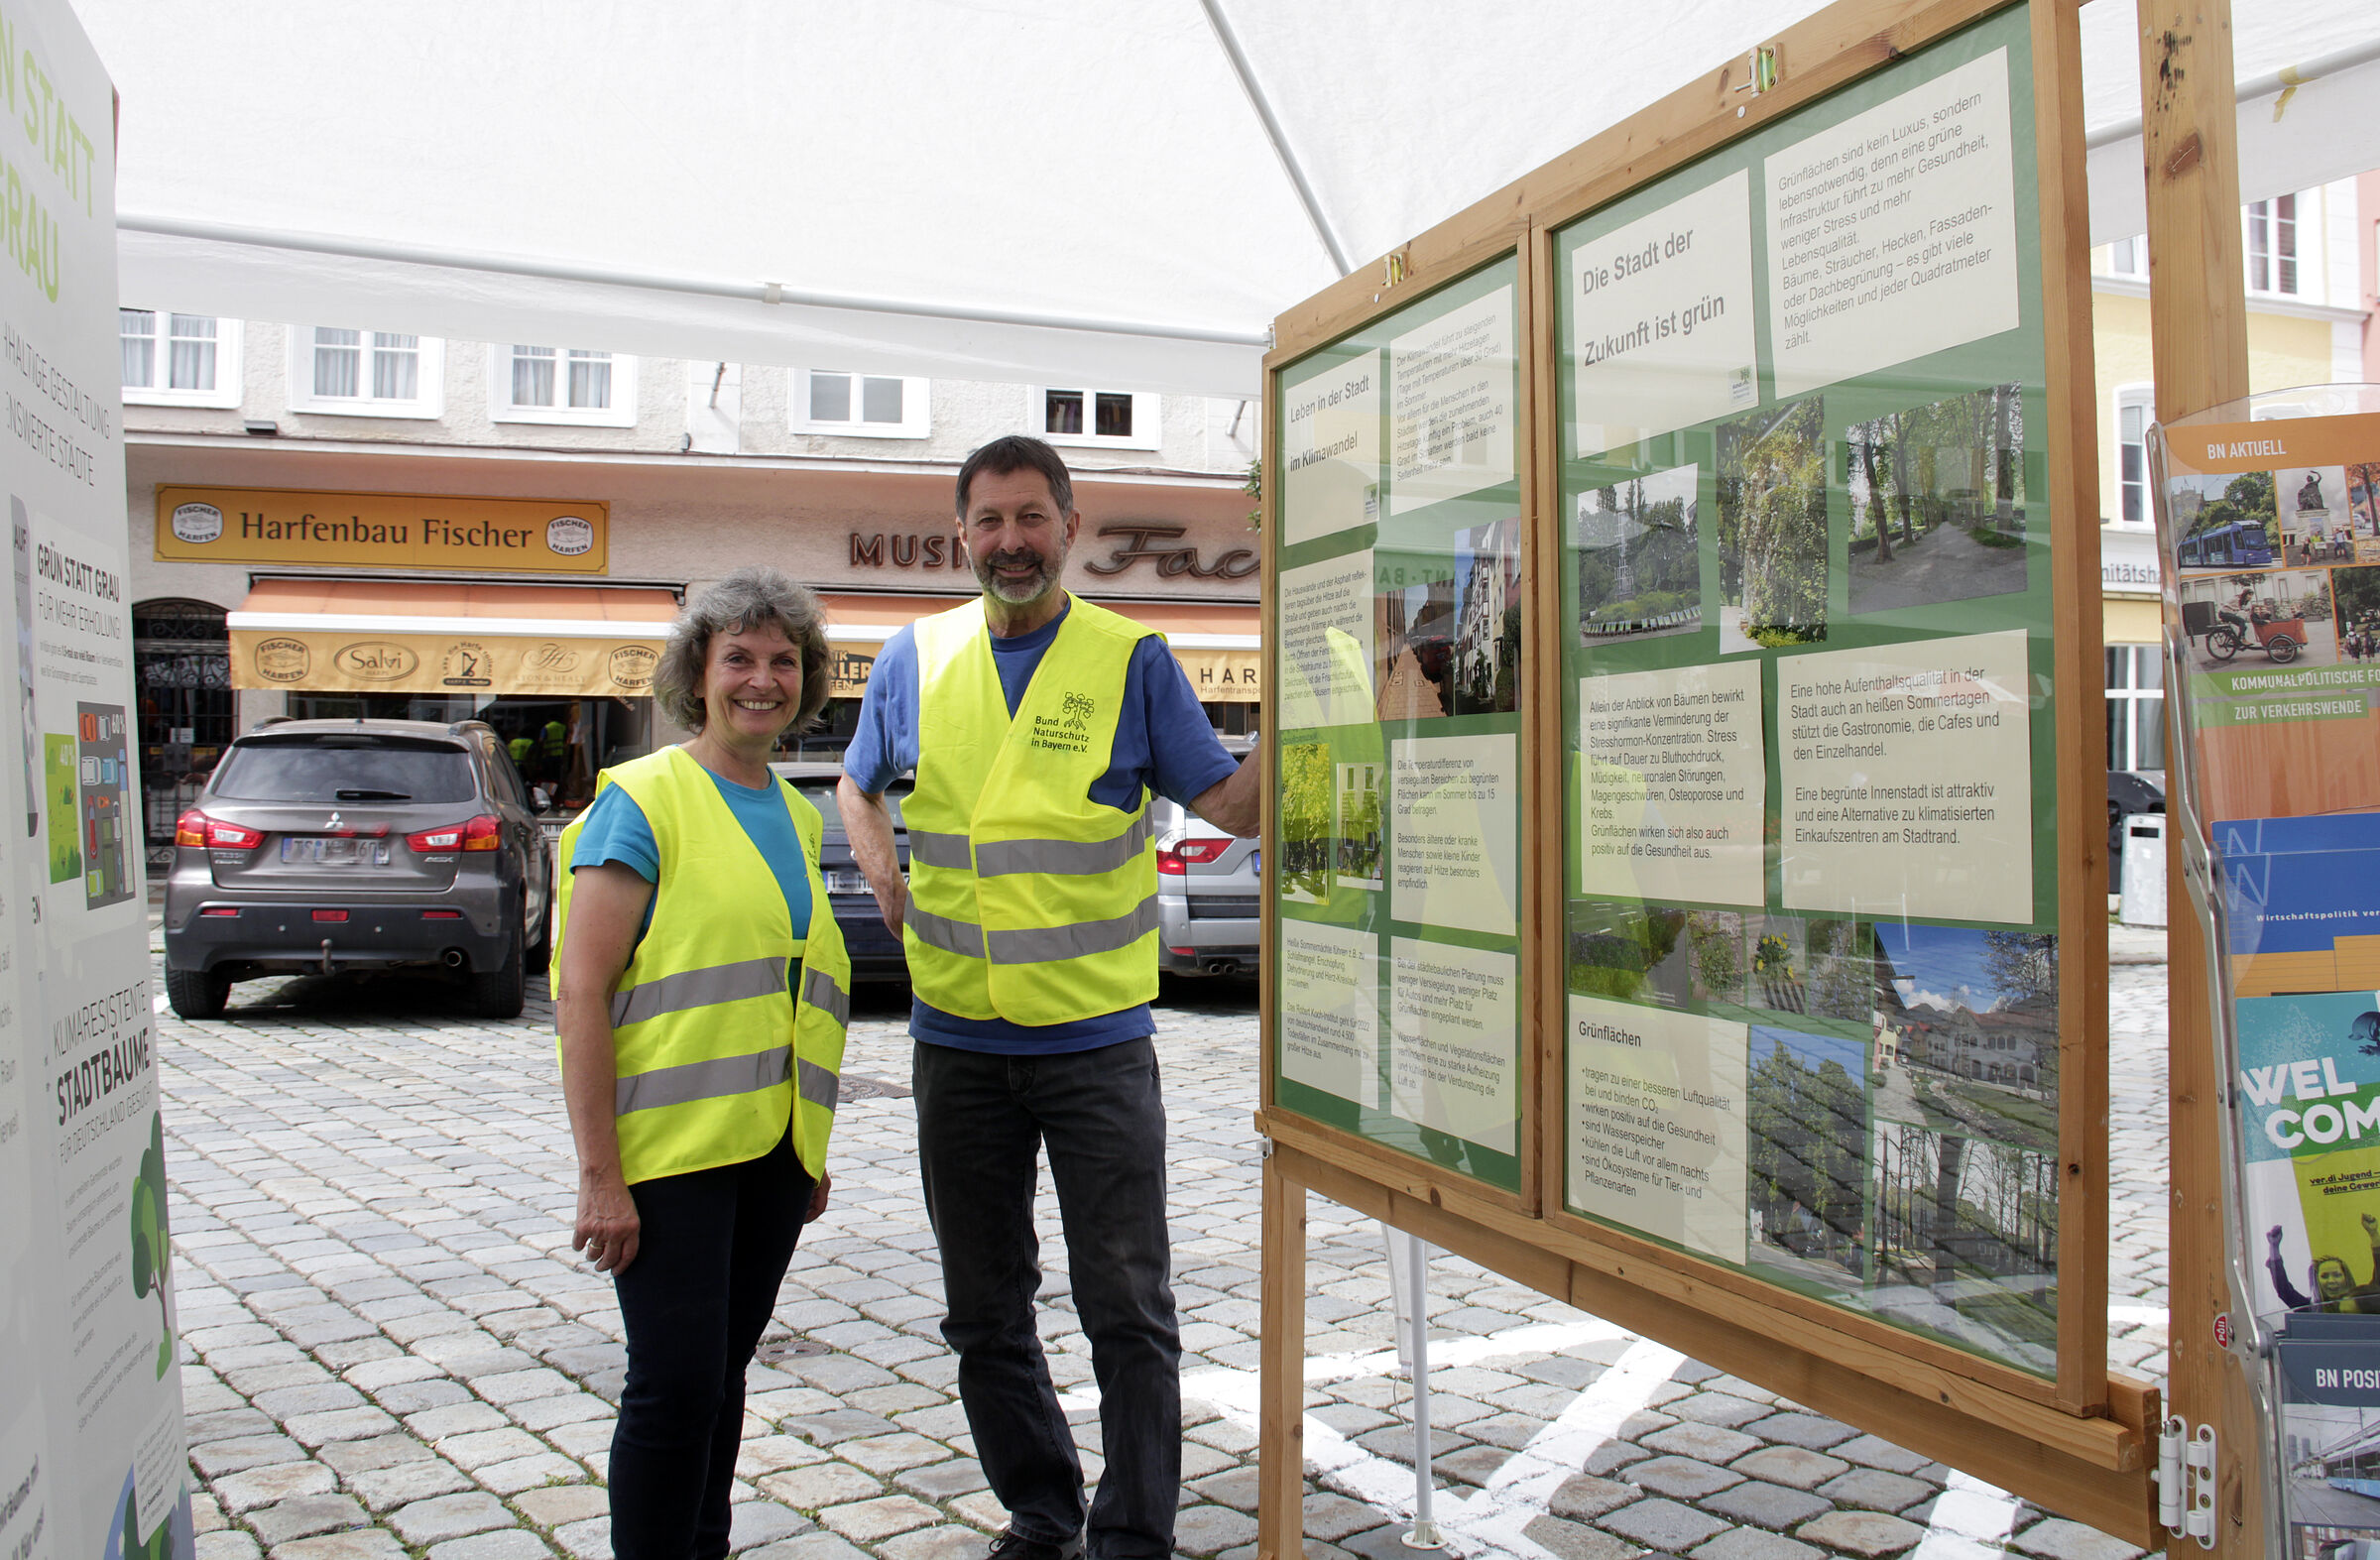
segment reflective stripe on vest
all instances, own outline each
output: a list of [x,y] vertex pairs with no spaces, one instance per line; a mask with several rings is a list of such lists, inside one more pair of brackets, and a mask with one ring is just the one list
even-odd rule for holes
[[850,1000],[848,993],[827,970],[812,962],[804,967],[802,1001],[828,1015],[840,1025],[847,1025]]
[[920,754],[916,785],[903,807],[911,892],[903,932],[913,990],[922,1002],[960,1017],[1041,1025],[1125,1011],[1156,995],[1156,870],[1145,793],[1129,809],[1092,801],[1089,791],[1111,766],[1132,650],[1148,629],[1073,597],[1012,716],[1001,688],[982,601],[917,623]]
[[909,907],[904,923],[915,925],[920,939],[932,947],[999,964],[1040,963],[1113,951],[1127,946],[1157,926],[1157,899],[1153,894],[1124,916],[1049,928],[1030,928],[987,933],[976,924],[937,916]]
[[[624,1177],[632,1183],[757,1158],[790,1135],[799,1160],[814,1177],[822,1172],[837,1100],[849,1005],[850,967],[818,864],[823,825],[816,808],[788,786],[778,786],[801,846],[810,899],[809,926],[790,927],[778,880],[706,772],[674,746],[603,773],[598,785],[618,784],[644,813],[661,857],[651,920],[605,1008],[613,1033],[616,1116]],[[561,931],[568,931],[571,878],[560,884]],[[563,836],[562,862],[574,851],[584,814]],[[802,966],[792,982],[789,954]]]
[[781,1046],[747,1055],[724,1057],[661,1068],[617,1080],[615,1116],[625,1116],[639,1111],[751,1092],[786,1081],[790,1050]]
[[911,861],[931,867],[970,870],[973,865],[972,847],[968,836],[963,833],[940,833],[911,828],[905,829],[905,838]]
[[1052,876],[1094,876],[1126,866],[1153,839],[1153,820],[1144,812],[1124,832],[1107,841],[1088,842],[1058,839],[991,841],[978,848],[968,835],[908,829],[906,839],[911,860],[934,868],[971,869],[982,878],[1032,872]]
[[831,1113],[835,1110],[839,1100],[839,1077],[837,1073],[803,1058],[797,1062],[797,1080],[800,1098]]
[[1126,831],[1108,840],[1091,842],[1057,839],[1007,840],[983,843],[975,848],[975,869],[980,878],[1028,873],[1056,876],[1096,876],[1127,866],[1153,838],[1153,825],[1145,810]]
[[665,1014],[777,993],[786,990],[785,960],[763,958],[682,972],[620,991],[611,1000],[611,1022],[617,1029]]
[[987,956],[983,929],[974,922],[946,918],[918,908],[913,902],[904,912],[904,928],[913,930],[918,938],[929,946],[979,960]]

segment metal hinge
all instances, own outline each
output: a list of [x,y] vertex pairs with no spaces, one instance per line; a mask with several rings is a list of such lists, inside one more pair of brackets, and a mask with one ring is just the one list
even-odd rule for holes
[[2158,1461],[2154,1477],[2158,1486],[2158,1521],[2177,1537],[2191,1537],[2209,1550],[2214,1547],[2216,1437],[2212,1424],[2190,1425],[2179,1415],[2164,1419],[2158,1436]]

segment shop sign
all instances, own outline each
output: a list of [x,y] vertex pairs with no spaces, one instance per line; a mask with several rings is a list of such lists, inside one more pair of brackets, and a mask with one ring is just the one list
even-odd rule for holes
[[597,502],[160,486],[157,495],[155,554],[159,560],[378,568],[464,573],[604,573],[607,563],[608,504]]
[[2160,590],[2162,575],[2153,534],[2102,529],[2100,534],[2102,590],[2104,594],[2118,596],[2156,596]]
[[[1157,577],[1166,579],[1235,580],[1252,577],[1260,566],[1257,553],[1250,547],[1227,548],[1208,559],[1195,543],[1182,542],[1188,528],[1172,523],[1127,522],[1098,527],[1094,543],[1105,543],[1105,551],[1083,546],[1077,555],[1088,573],[1110,578],[1145,564]],[[955,538],[944,532],[906,533],[849,533],[850,562],[854,568],[968,569],[967,555]]]
[[315,692],[402,692],[632,697],[649,696],[660,653],[658,642],[600,639],[394,634],[372,636],[326,633],[272,634],[235,628],[231,634],[232,686]]
[[[1261,697],[1258,687],[1259,656],[1255,650],[1176,649],[1171,652],[1202,702],[1255,702]],[[839,648],[830,664],[831,698],[857,698],[864,694],[880,648],[872,645],[860,648]]]

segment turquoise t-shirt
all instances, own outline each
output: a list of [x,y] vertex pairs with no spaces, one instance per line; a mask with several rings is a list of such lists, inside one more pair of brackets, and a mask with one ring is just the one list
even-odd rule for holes
[[[776,781],[758,788],[743,785],[704,770],[777,880],[796,937],[806,937],[811,917],[810,890],[800,838]],[[585,813],[569,864],[570,870],[617,861],[630,867],[649,883],[657,883],[660,862],[656,839],[644,812],[624,787],[606,784]],[[640,933],[651,924],[652,903],[649,900]]]

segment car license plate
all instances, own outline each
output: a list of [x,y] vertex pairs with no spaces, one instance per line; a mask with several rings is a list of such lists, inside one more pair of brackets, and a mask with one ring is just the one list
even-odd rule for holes
[[376,841],[351,837],[287,836],[281,841],[281,860],[285,863],[359,865],[376,862],[385,863],[389,859],[386,846]]
[[1251,850],[1249,859],[1250,873],[1260,873],[1260,851]]
[[871,892],[864,874],[858,871],[837,870],[823,874],[829,894],[863,894]]

